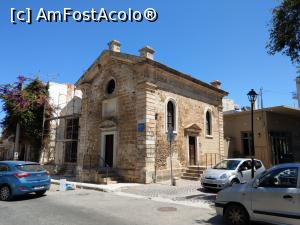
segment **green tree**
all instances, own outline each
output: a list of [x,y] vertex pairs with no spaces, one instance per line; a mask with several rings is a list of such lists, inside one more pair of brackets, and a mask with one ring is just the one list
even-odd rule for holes
[[273,10],[273,15],[271,23],[269,43],[267,45],[268,53],[274,55],[275,53],[282,52],[282,54],[286,55],[290,58],[292,62],[299,65],[300,63],[300,54],[299,56],[300,50],[300,0],[283,0],[280,5]]
[[[1,125],[3,128],[3,136],[7,137],[15,134],[17,122],[20,124],[20,144],[29,144],[33,150],[33,156],[32,160],[38,160],[42,143],[43,123],[43,119],[51,117],[52,110],[48,102],[48,85],[37,79],[29,79],[22,76],[19,76],[17,81],[12,84],[5,84],[0,86],[0,99],[4,102],[2,107],[6,117],[1,121]],[[49,127],[49,123],[45,123],[46,128]]]

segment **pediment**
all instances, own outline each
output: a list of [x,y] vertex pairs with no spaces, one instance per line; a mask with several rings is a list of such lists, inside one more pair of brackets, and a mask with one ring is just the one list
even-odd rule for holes
[[190,133],[199,135],[202,130],[197,124],[193,124],[188,126],[184,129],[185,131],[185,133]]
[[110,128],[116,127],[117,125],[115,121],[111,120],[105,120],[101,122],[99,126],[101,129]]

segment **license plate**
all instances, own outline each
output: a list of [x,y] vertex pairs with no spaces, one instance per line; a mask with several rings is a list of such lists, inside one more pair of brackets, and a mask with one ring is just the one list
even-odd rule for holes
[[205,179],[205,183],[214,184],[215,184],[215,180],[207,179]]
[[40,190],[46,188],[43,186],[38,186],[33,188],[35,189],[33,190]]

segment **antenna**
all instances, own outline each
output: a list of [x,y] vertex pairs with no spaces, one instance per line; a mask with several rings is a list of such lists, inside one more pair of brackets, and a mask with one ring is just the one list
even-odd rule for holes
[[263,103],[263,87],[261,87],[260,90],[260,101],[261,99],[260,104],[262,110],[264,108]]

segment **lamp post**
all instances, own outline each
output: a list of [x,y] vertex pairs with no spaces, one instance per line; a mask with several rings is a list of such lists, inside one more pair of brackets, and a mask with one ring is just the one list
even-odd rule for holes
[[254,141],[254,121],[253,117],[254,105],[256,101],[257,97],[257,93],[253,90],[255,89],[251,89],[251,91],[249,91],[247,95],[249,100],[251,104],[251,177],[254,178],[254,158],[255,154]]
[[172,150],[172,143],[174,140],[175,136],[173,132],[173,128],[174,127],[170,126],[168,128],[167,140],[169,141],[169,149],[170,165],[170,174],[171,182],[171,186],[175,186],[175,183],[173,175],[172,160],[173,153]]

